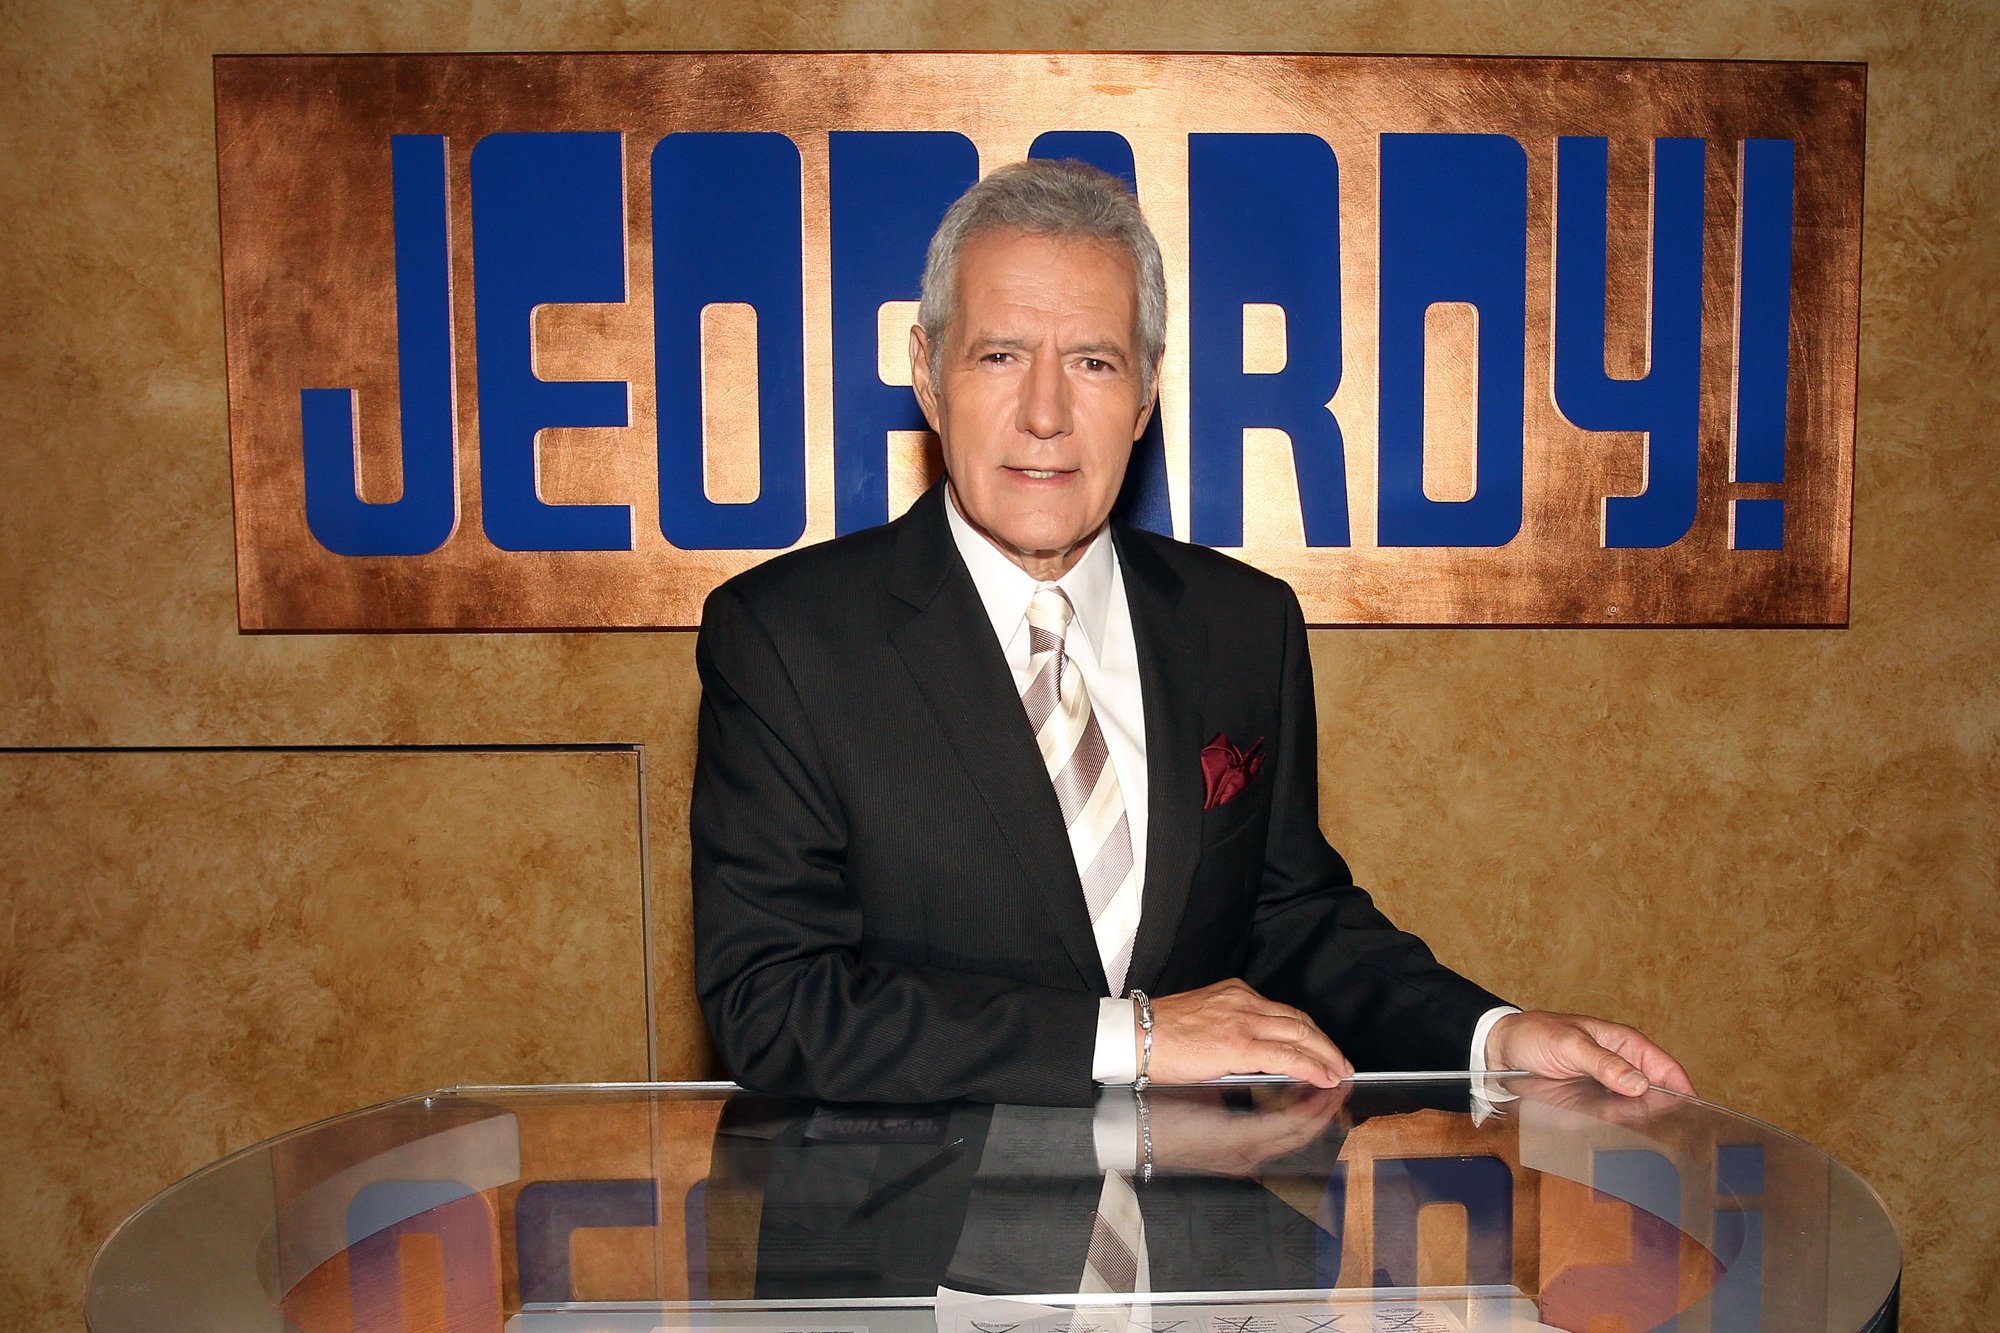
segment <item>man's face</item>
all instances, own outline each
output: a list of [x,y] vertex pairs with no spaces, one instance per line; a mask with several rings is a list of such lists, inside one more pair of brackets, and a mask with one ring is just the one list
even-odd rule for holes
[[1040,580],[1055,579],[1072,566],[1111,513],[1133,448],[1153,409],[1152,395],[1143,391],[1136,339],[1138,279],[1131,258],[1115,245],[1084,239],[987,230],[967,239],[959,256],[956,317],[945,331],[938,381],[929,372],[929,346],[919,328],[911,336],[913,384],[928,421],[940,438],[945,468],[963,516],[1009,558]]

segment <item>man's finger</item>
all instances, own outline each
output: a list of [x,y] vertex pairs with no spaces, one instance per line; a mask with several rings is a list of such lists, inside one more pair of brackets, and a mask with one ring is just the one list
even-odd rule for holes
[[1643,1072],[1621,1057],[1608,1051],[1602,1051],[1591,1072],[1594,1078],[1605,1087],[1627,1096],[1637,1096],[1644,1093],[1652,1084]]
[[1642,1039],[1637,1049],[1626,1049],[1621,1052],[1627,1061],[1635,1065],[1652,1085],[1691,1096],[1695,1095],[1692,1084],[1683,1067],[1664,1051]]
[[1253,1026],[1254,1035],[1262,1040],[1295,1045],[1318,1058],[1332,1058],[1328,1063],[1345,1064],[1345,1059],[1331,1041],[1303,1011],[1284,1006],[1278,1006],[1265,1012]]
[[1309,1030],[1305,1038],[1297,1041],[1278,1043],[1297,1054],[1299,1058],[1324,1070],[1329,1079],[1322,1084],[1318,1079],[1308,1080],[1328,1087],[1353,1074],[1353,1065],[1332,1041],[1316,1028],[1308,1024]]
[[1293,1010],[1293,1017],[1298,1020],[1296,1027],[1303,1030],[1297,1035],[1288,1035],[1282,1038],[1272,1038],[1267,1035],[1267,1040],[1276,1039],[1295,1048],[1307,1057],[1323,1065],[1337,1082],[1353,1073],[1353,1066],[1334,1043],[1303,1014]]
[[1680,1063],[1660,1052],[1661,1059],[1657,1063],[1650,1060],[1642,1063],[1642,1070],[1648,1071],[1648,1076],[1655,1086],[1690,1096],[1696,1095],[1692,1082]]
[[1619,1036],[1609,1024],[1577,1024],[1564,1034],[1564,1044],[1571,1048],[1566,1053],[1576,1069],[1587,1074],[1608,1089],[1626,1096],[1639,1096],[1651,1086],[1646,1074],[1613,1049],[1619,1044]]
[[1693,1096],[1693,1087],[1683,1067],[1663,1049],[1637,1030],[1624,1025],[1586,1018],[1583,1025],[1601,1046],[1616,1053],[1628,1067],[1634,1067],[1650,1084]]
[[1345,1075],[1297,1045],[1273,1042],[1256,1042],[1258,1072],[1283,1075],[1324,1088],[1334,1087]]

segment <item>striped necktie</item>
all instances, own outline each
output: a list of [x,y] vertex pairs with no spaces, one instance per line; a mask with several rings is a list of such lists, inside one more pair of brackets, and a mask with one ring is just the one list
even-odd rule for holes
[[1079,1283],[1080,1295],[1146,1294],[1149,1289],[1143,1218],[1136,1192],[1121,1173],[1114,1171],[1105,1173],[1083,1274]]
[[1065,642],[1074,617],[1074,608],[1064,590],[1047,584],[1036,589],[1027,610],[1030,640],[1030,681],[1022,701],[1059,802],[1111,994],[1122,995],[1138,921],[1141,896],[1124,800],[1081,673],[1072,668]]

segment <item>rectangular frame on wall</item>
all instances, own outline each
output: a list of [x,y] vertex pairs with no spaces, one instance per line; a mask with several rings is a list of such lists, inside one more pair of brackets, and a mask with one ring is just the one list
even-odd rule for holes
[[460,1082],[574,1082],[691,1076],[703,1070],[660,1066],[661,1037],[684,1050],[703,1028],[693,1005],[659,1014],[653,995],[678,993],[679,980],[656,975],[653,924],[685,933],[684,908],[656,904],[648,868],[644,746],[629,744],[128,746],[0,748],[0,902],[7,910],[8,1061],[0,1069],[0,1150],[16,1167],[0,1211],[17,1297],[76,1326],[83,1272],[111,1226],[177,1177],[256,1140],[366,1104]]
[[[18,947],[32,995],[26,1040],[93,1084],[102,1065],[205,1084],[226,1054],[231,1086],[250,1099],[296,1097],[310,1065],[346,1095],[374,1099],[452,1082],[627,1079],[656,1076],[657,1014],[643,745],[581,743],[540,745],[150,746],[0,749],[0,881],[23,909]],[[117,975],[115,995],[77,981]],[[217,974],[203,960],[255,960]],[[118,1095],[145,1097],[145,1079]],[[691,1010],[668,1021],[701,1023]]]
[[1229,551],[1292,582],[1314,624],[1842,625],[1847,619],[1866,69],[1830,63],[1274,55],[870,53],[219,56],[216,97],[240,624],[253,631],[693,626],[710,587],[773,553],[891,518],[937,476],[937,453],[909,394],[902,356],[924,243],[946,203],[982,170],[1029,155],[1084,157],[1134,182],[1167,257],[1170,321],[1158,427],[1139,443],[1123,504],[1133,521]]

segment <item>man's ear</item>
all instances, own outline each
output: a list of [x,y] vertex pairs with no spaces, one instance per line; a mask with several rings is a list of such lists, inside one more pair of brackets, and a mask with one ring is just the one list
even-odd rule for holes
[[928,339],[921,325],[913,324],[910,331],[909,350],[912,386],[919,405],[933,433],[942,435],[938,401],[938,390],[931,373],[930,349]]

